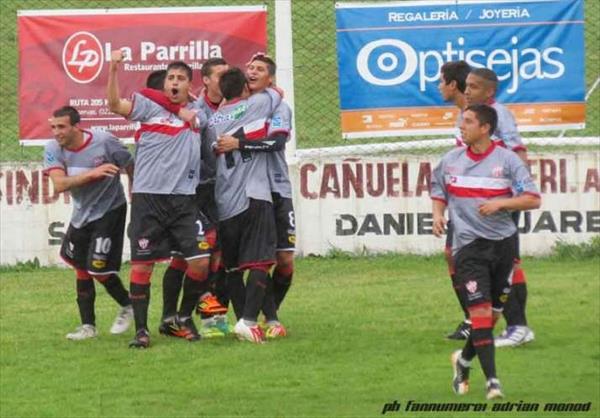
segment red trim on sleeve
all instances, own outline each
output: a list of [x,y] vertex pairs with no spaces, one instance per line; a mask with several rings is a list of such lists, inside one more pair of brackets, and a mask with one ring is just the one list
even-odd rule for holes
[[431,196],[431,200],[434,200],[439,201],[445,204],[447,204],[447,200],[439,197],[433,196]]
[[45,169],[42,172],[43,175],[48,176],[51,171],[56,170],[60,170],[64,172],[66,175],[66,170],[62,167],[49,167],[51,168]]
[[524,145],[519,145],[517,146],[512,149],[514,152],[521,151],[527,151],[527,147]]
[[287,135],[291,134],[290,133],[290,130],[283,129],[280,129],[270,132],[269,136],[270,136],[281,133]]
[[538,193],[526,191],[521,194],[522,195],[530,195],[541,199],[541,195]]

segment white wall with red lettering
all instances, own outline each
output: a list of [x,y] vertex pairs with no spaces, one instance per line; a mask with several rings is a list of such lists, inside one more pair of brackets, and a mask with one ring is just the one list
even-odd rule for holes
[[[399,152],[381,156],[330,156],[303,154],[289,165],[293,183],[297,230],[298,255],[325,254],[332,250],[350,251],[355,253],[392,251],[425,254],[441,251],[444,242],[432,236],[429,191],[429,175],[440,158],[429,155],[408,155]],[[547,254],[558,239],[573,243],[585,242],[600,233],[600,151],[532,155],[530,159],[531,170],[542,193],[543,201],[541,209],[522,214],[521,227],[522,253],[532,255]],[[42,265],[61,264],[58,251],[70,218],[71,204],[68,194],[57,195],[47,177],[43,177],[40,164],[0,164],[0,264],[12,264],[37,258]],[[129,257],[129,241],[125,240],[124,259]]]

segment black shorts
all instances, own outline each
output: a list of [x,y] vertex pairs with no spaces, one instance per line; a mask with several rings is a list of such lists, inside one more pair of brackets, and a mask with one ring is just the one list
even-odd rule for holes
[[492,308],[496,311],[501,311],[510,291],[514,263],[517,233],[510,237],[499,241],[495,241],[484,239],[477,239],[461,248],[454,257],[456,276],[460,285],[461,296],[468,307],[488,302],[492,302]]
[[131,222],[130,226],[131,256],[132,262],[147,263],[165,260],[175,253],[187,259],[206,257],[210,256],[211,246],[205,239],[204,228],[194,195],[165,195],[141,193],[133,193],[131,205]]
[[123,205],[108,212],[101,218],[91,222],[80,228],[69,225],[66,235],[62,243],[60,254],[63,260],[77,269],[86,270],[91,274],[96,274],[100,275],[114,273],[118,273],[121,265],[127,205]]
[[283,197],[278,193],[272,193],[273,203],[273,208],[275,217],[277,240],[276,251],[295,251],[296,234],[295,229],[295,217],[292,199]]
[[275,263],[275,253],[276,241],[275,224],[272,204],[267,201],[251,199],[247,210],[231,218],[219,223],[219,232],[223,254],[223,262],[227,270],[245,270],[254,267],[269,267]]

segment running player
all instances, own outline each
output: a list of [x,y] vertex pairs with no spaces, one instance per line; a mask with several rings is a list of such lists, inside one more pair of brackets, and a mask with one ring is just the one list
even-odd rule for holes
[[[130,291],[136,325],[136,335],[129,347],[146,348],[150,342],[147,320],[150,291],[150,278],[156,261],[167,259],[173,247],[180,251],[187,264],[183,286],[183,294],[179,311],[164,319],[159,331],[195,342],[200,338],[191,316],[200,296],[208,290],[207,280],[209,268],[210,246],[202,232],[201,223],[195,202],[195,189],[198,183],[200,158],[200,138],[198,130],[140,94],[134,94],[131,101],[120,98],[117,79],[118,67],[123,58],[123,51],[112,51],[108,81],[108,97],[110,110],[131,120],[142,122],[136,150],[136,173],[133,186],[131,225],[131,254],[132,262]],[[165,91],[171,101],[191,107],[188,101],[192,78],[192,70],[187,64],[177,61],[168,64],[165,82]]]
[[[263,342],[264,334],[257,324],[257,317],[263,303],[265,291],[268,284],[268,271],[275,262],[275,250],[276,238],[271,193],[267,171],[267,153],[253,152],[242,147],[238,150],[226,151],[223,144],[233,137],[243,142],[262,139],[266,136],[268,118],[282,101],[280,95],[272,90],[251,96],[245,76],[241,70],[232,67],[221,76],[220,89],[227,102],[209,121],[209,138],[213,143],[218,156],[215,193],[219,215],[219,232],[223,249],[223,260],[228,273],[228,286],[235,282],[236,288],[230,288],[233,306],[238,320],[234,330],[238,338],[258,343]],[[245,295],[238,289],[244,270],[249,270]]]
[[73,199],[73,211],[69,226],[60,251],[61,257],[75,269],[77,297],[81,323],[75,332],[67,334],[67,339],[80,340],[96,337],[95,316],[95,288],[93,279],[98,280],[121,308],[110,330],[111,334],[121,334],[129,328],[133,314],[130,299],[118,275],[121,264],[124,228],[127,208],[126,200],[119,176],[120,169],[124,169],[131,178],[133,171],[133,160],[126,147],[108,132],[96,129],[86,130],[79,128],[80,116],[75,108],[66,106],[54,111],[50,124],[55,141],[46,144],[44,158],[44,173],[50,177],[57,192],[69,191]]
[[[464,94],[466,86],[466,79],[471,69],[469,65],[464,61],[446,62],[441,68],[440,73],[440,82],[438,87],[444,101],[453,103],[459,110],[459,115],[456,121],[457,133],[456,137],[457,145],[462,146],[459,129],[462,121],[462,113],[467,105]],[[467,339],[470,333],[471,327],[471,322],[469,318],[465,303],[461,300],[460,295],[459,288],[454,271],[453,259],[451,250],[452,246],[452,224],[450,221],[447,226],[447,233],[445,250],[445,254],[452,283],[453,288],[458,299],[464,314],[464,320],[457,326],[456,330],[447,335],[447,339],[462,340]]]
[[[471,71],[467,78],[465,96],[469,105],[485,103],[493,107],[498,115],[498,126],[494,131],[492,139],[498,141],[498,143],[512,150],[527,164],[527,152],[517,128],[513,115],[507,108],[495,100],[498,82],[497,76],[493,71],[486,68],[479,68]],[[507,302],[504,312],[504,316],[508,326],[495,341],[496,347],[516,346],[531,342],[535,337],[533,331],[529,328],[526,317],[527,286],[525,274],[521,266],[519,241],[517,237],[517,255],[515,261],[515,269],[512,284],[511,296]],[[515,224],[518,224],[520,212],[516,211],[512,214]]]
[[516,251],[517,229],[509,211],[534,209],[540,207],[540,197],[526,166],[514,153],[496,145],[490,138],[496,127],[497,117],[495,110],[488,105],[470,105],[464,112],[461,127],[462,138],[467,147],[458,148],[447,153],[432,174],[433,234],[441,238],[446,224],[444,213],[447,206],[454,226],[453,253],[456,271],[463,299],[466,303],[472,323],[472,331],[463,349],[453,353],[452,360],[454,375],[452,386],[455,392],[461,395],[468,392],[471,360],[477,355],[486,379],[487,400],[504,397],[496,372],[493,333],[493,327],[508,296]]

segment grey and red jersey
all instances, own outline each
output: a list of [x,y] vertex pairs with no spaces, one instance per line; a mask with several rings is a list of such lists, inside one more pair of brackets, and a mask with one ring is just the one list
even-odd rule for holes
[[[199,181],[200,161],[201,155],[199,130],[192,129],[189,123],[183,121],[177,116],[166,110],[160,105],[138,93],[134,93],[132,99],[132,109],[128,119],[141,122],[140,128],[136,133],[135,173],[132,193],[139,193],[185,195],[193,195]],[[203,113],[198,113],[201,128],[207,122]],[[193,104],[187,103],[186,108],[193,109]]]
[[[55,141],[48,142],[45,147],[44,158],[44,173],[48,174],[51,170],[63,170],[67,176],[75,176],[91,170],[105,163],[110,163],[123,168],[133,163],[132,157],[128,150],[118,139],[108,132],[97,129],[83,130],[84,142],[82,146],[75,150],[69,150],[62,147]],[[73,201],[73,209],[70,223],[76,228],[80,228],[91,222],[101,218],[108,212],[126,203],[124,192],[118,175],[111,177],[106,177],[69,190]]]
[[[285,154],[285,149],[268,153],[268,171],[269,181],[272,192],[277,193],[286,198],[292,198],[292,189]],[[292,113],[290,107],[286,102],[282,101],[273,114],[269,123],[268,136],[274,135],[278,133],[288,134],[287,140],[289,141],[292,127]]]
[[467,244],[478,238],[493,240],[501,240],[516,233],[516,227],[509,211],[501,211],[489,216],[480,215],[479,206],[489,200],[510,197],[514,195],[531,194],[539,196],[539,193],[526,166],[515,153],[493,143],[484,154],[474,154],[469,147],[456,148],[447,153],[432,173],[431,182],[431,198],[446,203],[451,221],[454,229],[452,247],[453,254]]
[[[215,195],[220,221],[228,219],[246,210],[249,205],[250,198],[272,202],[270,185],[267,170],[268,153],[263,152],[235,151],[217,156],[216,163],[217,170],[215,188]],[[208,136],[211,143],[216,143],[217,138],[222,135],[230,135],[242,140],[263,139],[267,136],[267,123],[268,119],[281,102],[281,95],[272,89],[268,89],[263,92],[255,94],[246,99],[237,99],[226,104],[217,112],[213,115],[209,122]]]
[[[526,147],[519,132],[512,112],[505,106],[497,101],[494,101],[487,104],[496,110],[498,121],[497,126],[491,138],[496,144],[516,152],[526,150]],[[460,127],[463,118],[461,110],[457,118],[456,125],[457,132],[456,137],[456,142],[457,146],[465,146],[460,131]]]
[[[207,124],[202,130],[201,152],[202,160],[200,168],[200,184],[214,183],[216,175],[216,158],[211,148],[209,141],[204,140],[207,136],[206,132],[207,128]],[[193,103],[193,107],[203,114],[207,122],[218,109],[218,105],[216,105],[209,100],[205,93],[203,96],[199,98]]]

